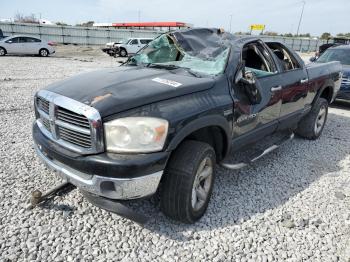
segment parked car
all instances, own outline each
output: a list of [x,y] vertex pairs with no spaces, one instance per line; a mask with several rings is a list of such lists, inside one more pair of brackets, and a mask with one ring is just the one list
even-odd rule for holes
[[7,54],[33,55],[39,55],[45,57],[55,53],[54,45],[52,42],[48,42],[34,37],[15,35],[16,36],[11,36],[0,40],[0,56],[3,56]]
[[294,132],[305,139],[315,140],[321,135],[327,120],[328,106],[336,96],[341,82],[341,66],[339,62],[321,63],[305,65],[301,58],[291,49],[279,42],[266,42],[256,37],[240,38],[220,30],[199,28],[174,31],[161,35],[120,67],[81,74],[49,86],[37,92],[34,98],[36,119],[33,125],[33,137],[37,154],[48,166],[57,171],[66,181],[77,186],[89,201],[107,210],[126,216],[123,200],[144,198],[159,192],[161,210],[170,218],[187,223],[193,223],[202,217],[208,206],[214,183],[217,163],[228,169],[237,169],[252,163],[277,147],[275,143],[248,161],[240,163],[229,163],[227,159],[230,153],[238,154],[241,149],[251,144],[264,141],[267,136],[283,132],[286,134],[285,140],[292,138]]
[[338,46],[327,49],[317,60],[311,59],[313,61],[317,63],[326,63],[334,61],[340,61],[340,62],[343,66],[343,72],[342,81],[340,89],[336,98],[341,99],[350,100],[350,45],[341,45],[343,46]]
[[152,41],[152,38],[132,38],[122,41],[122,43],[118,43],[113,45],[114,48],[117,48],[117,53],[122,57],[124,57],[132,55],[136,53],[150,42]]
[[0,40],[6,37],[5,35],[4,37],[2,30],[0,28]]
[[[335,38],[331,38],[331,39],[327,40],[327,43],[320,46],[318,51],[316,52],[315,57],[316,58],[320,57],[328,48],[334,47],[342,45],[349,45],[350,43],[350,39],[348,38],[341,37],[337,37]],[[332,39],[334,41],[331,43],[328,42],[328,41]]]

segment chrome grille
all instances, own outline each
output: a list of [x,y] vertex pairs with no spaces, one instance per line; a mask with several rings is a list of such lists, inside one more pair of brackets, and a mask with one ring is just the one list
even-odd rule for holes
[[97,110],[84,104],[66,97],[44,90],[38,92],[35,105],[39,116],[37,120],[38,125],[42,132],[51,139],[65,147],[72,150],[84,154],[103,152],[102,125],[101,118]]
[[347,85],[346,86],[350,85],[350,78],[346,77],[347,78],[343,77],[342,80],[341,86],[342,85],[343,86]]
[[70,124],[77,125],[81,127],[89,129],[90,127],[90,125],[88,119],[84,116],[73,112],[69,110],[65,109],[61,107],[58,107],[57,110],[57,119],[68,123]]
[[37,103],[38,107],[39,108],[44,112],[47,114],[49,114],[49,102],[46,100],[42,98],[38,97],[37,99]]
[[41,120],[45,128],[49,131],[50,131],[50,124],[49,120],[43,117],[41,117]]
[[70,130],[70,129],[59,126],[58,129],[59,137],[63,140],[67,141],[73,144],[86,148],[91,148],[91,136],[90,134],[86,135],[85,134]]

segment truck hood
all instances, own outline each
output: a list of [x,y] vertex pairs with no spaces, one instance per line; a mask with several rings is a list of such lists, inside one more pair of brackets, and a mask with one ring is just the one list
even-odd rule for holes
[[192,76],[181,69],[170,70],[128,66],[123,66],[119,67],[79,74],[75,76],[48,86],[46,90],[65,96],[96,108],[100,113],[102,117],[104,117],[137,107],[148,104],[167,99],[188,94],[205,90],[211,88],[216,81],[212,78],[200,78]]

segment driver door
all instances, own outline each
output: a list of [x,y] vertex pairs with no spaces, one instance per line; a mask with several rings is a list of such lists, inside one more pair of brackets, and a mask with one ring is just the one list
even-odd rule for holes
[[138,52],[141,48],[141,46],[138,39],[135,39],[131,40],[129,44],[129,48],[128,53],[134,54]]
[[249,74],[253,74],[255,83],[254,86],[259,96],[259,101],[252,101],[252,95],[250,91],[251,86],[243,85],[236,76],[234,90],[234,116],[233,129],[234,147],[238,148],[248,143],[255,142],[272,133],[278,128],[278,120],[280,113],[282,101],[282,90],[280,74],[270,52],[261,41],[247,43],[242,49],[241,56],[243,63],[241,77],[245,77]]

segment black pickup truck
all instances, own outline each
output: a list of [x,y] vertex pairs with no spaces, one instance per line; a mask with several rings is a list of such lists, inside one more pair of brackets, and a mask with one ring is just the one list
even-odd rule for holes
[[[51,85],[37,92],[34,99],[36,119],[32,129],[36,152],[44,162],[70,183],[79,188],[89,201],[108,210],[124,215],[125,211],[114,208],[113,203],[122,203],[126,200],[144,198],[159,192],[161,209],[170,218],[191,224],[202,217],[208,205],[214,183],[216,164],[233,169],[241,167],[248,163],[229,164],[226,159],[229,153],[233,154],[249,144],[263,141],[265,137],[274,133],[285,132],[291,135],[295,133],[307,139],[317,139],[321,134],[326,122],[329,104],[334,100],[340,86],[341,65],[336,62],[306,66],[299,56],[292,50],[278,42],[264,42],[256,37],[238,38],[221,30],[204,28],[181,30],[163,34],[151,42],[122,66],[82,74]],[[276,148],[274,144],[253,160]]]

